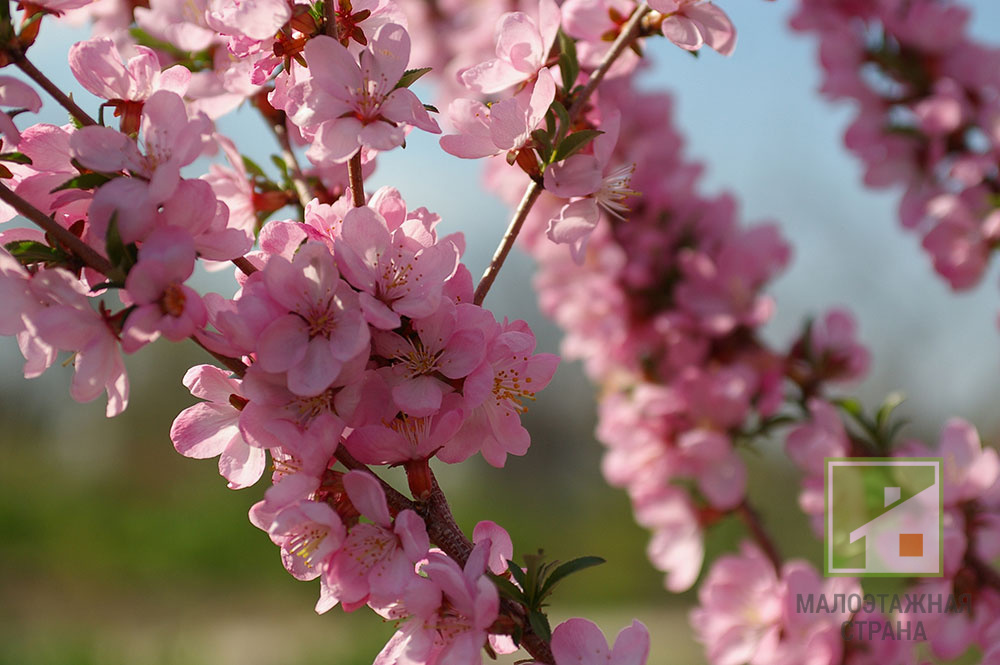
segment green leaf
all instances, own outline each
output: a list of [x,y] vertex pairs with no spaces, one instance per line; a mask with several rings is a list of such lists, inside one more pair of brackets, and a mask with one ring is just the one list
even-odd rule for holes
[[865,418],[862,404],[855,398],[842,398],[833,401],[836,405],[853,418],[859,421],[863,421]]
[[551,641],[551,628],[546,615],[538,610],[531,610],[528,616],[530,625],[535,634],[547,642]]
[[0,160],[29,165],[32,164],[32,160],[28,156],[23,153],[15,151],[0,154]]
[[594,556],[584,556],[572,560],[559,565],[545,580],[540,591],[539,600],[543,599],[551,594],[557,584],[566,577],[579,571],[605,563],[605,559]]
[[894,410],[905,401],[905,395],[900,392],[893,392],[886,397],[876,414],[875,421],[878,428],[881,429],[887,425]]
[[558,144],[552,160],[556,162],[561,161],[571,156],[586,146],[591,141],[603,132],[598,130],[586,129],[574,133],[566,137],[563,141]]
[[434,105],[428,104],[423,104],[423,107],[428,111],[436,114],[440,113],[438,109]]
[[491,574],[491,578],[498,591],[501,596],[518,603],[525,604],[525,598],[522,590],[509,580],[503,577]]
[[250,158],[244,155],[242,159],[244,166],[248,173],[258,177],[266,179],[267,177],[261,167],[254,161]]
[[61,185],[51,190],[50,193],[72,189],[76,189],[87,190],[96,188],[110,181],[112,178],[104,174],[93,172],[77,175]]
[[527,578],[522,568],[512,561],[508,561],[508,569],[514,578],[521,587],[522,589],[526,589]]
[[579,64],[574,40],[570,37],[560,30],[558,36],[560,47],[559,63],[564,93],[568,96],[579,74]]
[[270,159],[272,162],[278,169],[282,179],[282,183],[287,190],[293,188],[288,166],[284,159],[277,155],[271,155]]
[[553,150],[551,138],[545,130],[541,129],[537,129],[530,134],[538,146],[538,150],[541,156],[543,161],[548,164]]
[[109,261],[121,274],[114,276],[124,278],[137,261],[137,249],[134,244],[125,245],[120,235],[117,219],[117,211],[110,218],[106,236],[106,250]]
[[557,128],[556,125],[556,121],[554,112],[551,109],[546,113],[545,118],[546,126],[545,130],[550,137],[555,134]]
[[40,263],[49,265],[66,263],[70,257],[61,250],[36,241],[23,240],[6,243],[3,247],[24,266]]
[[560,144],[571,128],[571,124],[568,112],[564,106],[559,101],[554,101],[550,107],[553,112],[559,119],[559,127],[558,131],[555,135],[554,144]]
[[404,88],[409,88],[414,83],[426,74],[433,70],[431,67],[426,67],[420,68],[406,70],[393,89]]

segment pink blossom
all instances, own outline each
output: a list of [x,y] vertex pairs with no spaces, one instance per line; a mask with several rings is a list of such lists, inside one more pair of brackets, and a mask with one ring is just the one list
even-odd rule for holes
[[516,96],[504,99],[488,107],[478,100],[468,99],[457,99],[449,105],[449,117],[458,133],[444,136],[440,139],[440,145],[446,152],[461,158],[471,159],[495,155],[520,149],[530,140],[532,131],[536,129],[546,114],[555,96],[555,82],[548,69],[541,69],[529,94],[527,89]]
[[191,0],[183,5],[171,0],[149,0],[148,7],[135,7],[134,12],[135,20],[139,27],[149,34],[172,44],[183,51],[194,52],[200,51],[221,40],[215,31],[209,28],[206,13],[209,0]]
[[353,209],[345,215],[336,254],[338,265],[346,280],[361,291],[360,302],[367,321],[379,329],[394,329],[400,325],[400,315],[417,318],[430,316],[439,307],[443,283],[455,272],[459,259],[458,247],[447,238],[439,242],[431,229],[419,219],[413,219],[395,229],[390,229],[385,217],[366,206]]
[[286,308],[288,313],[275,320],[261,332],[257,348],[258,364],[267,372],[287,372],[288,389],[297,395],[308,396],[321,394],[336,378],[345,362],[357,355],[368,352],[369,334],[355,292],[340,279],[333,258],[324,244],[310,243],[302,247],[291,262],[280,256],[273,256],[264,269],[264,279],[271,297]]
[[87,295],[87,287],[62,270],[44,270],[31,279],[32,289],[49,305],[33,312],[24,319],[28,332],[55,348],[73,352],[74,374],[70,390],[72,398],[79,402],[87,402],[97,398],[104,391],[108,397],[106,416],[112,417],[122,412],[127,405],[129,386],[116,335],[103,313],[94,310]]
[[173,422],[170,432],[171,439],[178,452],[187,457],[198,459],[219,457],[219,472],[228,480],[230,489],[241,489],[257,483],[263,473],[266,460],[264,449],[247,444],[240,433],[238,425],[240,411],[245,400],[241,393],[241,382],[220,369],[210,365],[198,365],[188,370],[184,377],[183,382],[193,395],[205,400],[182,411]]
[[[0,76],[0,106],[17,109],[25,109],[32,112],[38,112],[42,106],[42,100],[30,85],[18,79],[8,76]],[[0,131],[9,142],[16,146],[20,139],[20,134],[9,115],[0,112]]]
[[942,500],[946,506],[978,498],[993,486],[1000,477],[1000,460],[995,449],[982,447],[978,434],[973,426],[959,419],[953,419],[948,421],[941,433],[939,453],[943,459],[942,468]]
[[143,108],[141,133],[145,154],[141,153],[136,142],[124,134],[105,127],[84,127],[73,134],[70,141],[73,156],[88,168],[105,173],[114,173],[125,170],[138,177],[114,179],[100,188],[95,195],[95,205],[104,209],[102,214],[91,214],[91,222],[98,225],[94,232],[100,237],[114,210],[119,212],[119,228],[123,241],[129,243],[142,238],[151,231],[156,206],[168,200],[174,193],[180,181],[180,168],[194,161],[202,151],[203,138],[210,133],[211,123],[204,115],[189,120],[182,98],[168,90],[157,90],[146,101]]
[[552,635],[551,648],[556,665],[645,665],[648,657],[650,641],[648,630],[644,624],[636,620],[629,626],[621,630],[616,638],[613,648],[609,649],[603,634],[597,625],[586,619],[574,618],[566,621],[556,627]]
[[547,232],[548,239],[560,244],[569,244],[575,261],[581,262],[588,238],[597,224],[602,210],[622,220],[629,210],[626,200],[639,194],[629,188],[635,165],[631,164],[610,168],[609,163],[619,136],[620,112],[607,113],[600,126],[603,133],[592,141],[592,154],[578,154],[553,164],[544,173],[545,190],[556,196],[569,200],[560,210],[558,216],[549,220]]
[[475,325],[478,307],[470,305],[453,305],[450,301],[442,300],[438,310],[429,316],[411,321],[413,333],[404,337],[394,332],[380,331],[373,332],[373,345],[376,352],[391,363],[387,378],[392,388],[393,399],[399,409],[412,416],[427,416],[437,411],[445,394],[453,390],[448,382],[464,378],[479,366],[485,355],[485,336]]
[[273,542],[281,548],[282,561],[288,571],[297,579],[306,580],[314,579],[319,576],[331,557],[338,551],[345,538],[345,528],[337,513],[326,503],[309,500],[301,500],[279,511],[268,531]]
[[666,573],[665,586],[669,591],[680,592],[689,589],[697,579],[704,559],[704,546],[702,529],[687,493],[675,486],[665,486],[652,491],[644,492],[633,496],[633,507],[637,522],[654,533],[647,547],[647,556],[657,569]]
[[214,30],[227,35],[243,35],[255,40],[265,40],[273,38],[275,34],[292,16],[291,5],[287,0],[208,0],[205,17],[207,24]]
[[427,665],[446,665],[450,663],[474,664],[482,662],[482,649],[487,640],[487,630],[497,617],[499,609],[499,596],[493,583],[485,574],[489,551],[488,543],[484,541],[475,547],[463,569],[453,560],[438,552],[431,552],[421,570],[439,594],[437,606],[431,606],[436,594],[429,589],[421,594],[424,598],[418,613],[410,615],[375,660],[375,665],[404,665],[410,663],[423,663]]
[[461,398],[452,394],[445,396],[440,405],[433,413],[421,416],[401,414],[380,424],[374,424],[357,428],[347,437],[344,444],[354,457],[367,464],[398,464],[410,461],[424,460],[448,450],[448,445],[462,424]]
[[195,257],[194,242],[188,233],[175,227],[163,227],[153,232],[143,244],[139,252],[139,260],[129,273],[125,285],[127,295],[137,307],[129,314],[122,332],[122,347],[131,354],[162,335],[172,341],[180,341],[192,335],[207,323],[207,312],[198,294],[184,283],[194,271]]
[[820,399],[814,398],[807,403],[810,413],[809,421],[792,429],[788,434],[786,440],[786,449],[789,456],[796,465],[811,475],[821,477],[824,472],[824,457],[844,457],[850,448],[848,439],[840,415],[834,406]]
[[662,25],[663,34],[679,47],[691,51],[697,51],[705,44],[723,55],[731,55],[736,46],[736,30],[727,15],[710,1],[694,0],[652,0],[649,4],[651,8],[665,15]]
[[461,82],[473,91],[487,94],[499,92],[517,84],[531,80],[545,67],[549,52],[557,34],[561,19],[559,8],[553,0],[539,0],[537,13],[531,16],[523,12],[510,12],[503,14],[497,24],[495,57],[460,71],[458,75]]
[[814,323],[810,330],[810,350],[816,358],[821,376],[828,381],[850,381],[862,378],[867,372],[870,362],[870,355],[867,349],[857,341],[857,329],[853,316],[845,309],[835,309],[828,312],[821,322]]
[[347,162],[361,147],[384,152],[403,144],[407,125],[439,134],[439,128],[412,91],[406,88],[395,88],[408,63],[410,48],[409,36],[403,26],[388,24],[380,27],[368,48],[361,53],[359,64],[346,48],[332,38],[321,36],[310,39],[305,48],[305,59],[311,64],[308,77],[294,84],[288,91],[290,105],[286,110],[293,122],[314,138],[308,154],[312,161],[318,164],[330,161],[337,163]]
[[187,89],[191,76],[190,70],[181,65],[172,66],[162,72],[157,54],[151,49],[143,46],[135,46],[136,55],[130,58],[124,66],[116,44],[110,38],[100,37],[76,43],[70,50],[69,63],[73,74],[83,87],[96,96],[108,100],[108,105],[114,108],[116,117],[121,116],[121,128],[124,133],[131,134],[138,131],[143,102],[159,89],[167,90],[183,96]]
[[450,462],[461,461],[479,451],[488,463],[496,467],[504,466],[508,454],[525,455],[530,444],[529,434],[521,424],[520,419],[537,392],[547,386],[556,370],[560,358],[552,354],[534,354],[536,339],[524,321],[506,322],[491,334],[485,362],[467,377],[464,388],[468,412],[464,423],[448,450],[442,451],[441,459]]
[[360,522],[350,527],[342,547],[334,554],[324,572],[322,597],[316,611],[323,612],[340,602],[348,612],[370,601],[375,605],[386,605],[396,599],[415,574],[415,564],[426,556],[430,546],[423,520],[413,510],[403,510],[393,519],[390,515],[384,492],[373,475],[359,471],[351,471],[343,476],[344,487],[351,502],[357,510],[372,522]]

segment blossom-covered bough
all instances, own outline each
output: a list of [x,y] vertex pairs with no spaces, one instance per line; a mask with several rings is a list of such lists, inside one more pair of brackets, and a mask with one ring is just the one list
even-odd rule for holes
[[[639,91],[634,80],[648,40],[666,38],[682,49],[733,53],[737,32],[722,9],[708,0],[588,0],[450,3],[418,0],[43,1],[0,6],[0,57],[24,77],[1,76],[0,213],[35,224],[0,231],[0,334],[16,337],[30,379],[70,352],[73,399],[86,402],[106,393],[109,418],[128,406],[128,382],[122,357],[160,338],[198,343],[216,362],[190,368],[183,383],[200,401],[177,415],[169,433],[178,453],[214,459],[232,489],[254,486],[271,470],[249,519],[280,548],[282,563],[296,579],[320,581],[316,611],[369,609],[398,629],[375,659],[376,664],[464,664],[523,649],[534,663],[639,665],[648,659],[650,634],[637,620],[611,644],[588,619],[571,619],[551,629],[545,610],[557,582],[601,560],[585,556],[562,564],[529,554],[516,563],[513,542],[501,526],[484,520],[467,533],[457,525],[430,463],[460,463],[478,454],[496,468],[531,445],[519,416],[555,373],[558,357],[538,352],[527,324],[498,318],[482,305],[516,241],[537,259],[540,306],[565,330],[564,357],[581,359],[600,392],[598,437],[608,448],[602,468],[609,483],[627,490],[638,522],[652,533],[647,554],[671,592],[691,588],[703,572],[705,532],[730,516],[744,521],[748,539],[705,571],[691,625],[712,663],[915,663],[927,649],[945,659],[977,646],[985,662],[1000,662],[1000,462],[968,423],[951,421],[942,433],[945,576],[907,583],[912,593],[970,597],[974,612],[844,605],[863,591],[850,577],[826,580],[803,561],[785,561],[746,494],[747,472],[740,451],[779,430],[790,458],[804,472],[800,506],[821,527],[823,458],[929,454],[919,442],[898,442],[889,402],[872,417],[836,389],[866,374],[869,359],[847,311],[834,310],[808,323],[786,350],[769,346],[758,333],[775,308],[763,289],[788,263],[790,251],[774,224],[742,225],[732,196],[698,193],[699,166],[685,160],[666,94]],[[852,130],[874,185],[908,179],[905,221],[938,220],[925,242],[954,286],[968,285],[982,270],[997,220],[998,93],[996,55],[964,40],[961,9],[946,0],[803,0],[795,26],[821,32],[830,94],[862,98],[866,115]],[[515,213],[479,283],[462,263],[463,237],[438,233],[440,218],[389,188],[364,190],[379,154],[403,146],[410,131],[441,133],[441,149],[462,159],[487,159],[487,186],[509,201]],[[90,20],[95,36],[71,48],[69,64],[80,86],[106,101],[84,110],[33,65],[28,55],[44,21]],[[244,103],[257,108],[279,144],[281,177],[274,181],[215,128],[215,120]],[[198,261],[235,267],[237,295],[199,294],[186,284]],[[852,626],[919,618],[917,634],[852,642]],[[66,126],[21,122],[43,104],[39,89],[71,114]],[[881,97],[863,87],[857,70],[873,63],[901,84]],[[424,74],[436,83],[436,108],[409,89]],[[405,469],[407,494],[377,475],[380,466]],[[222,155],[199,179],[184,176],[200,156]],[[797,606],[804,596],[833,611],[804,614]],[[878,45],[864,43],[874,26],[883,30]]]

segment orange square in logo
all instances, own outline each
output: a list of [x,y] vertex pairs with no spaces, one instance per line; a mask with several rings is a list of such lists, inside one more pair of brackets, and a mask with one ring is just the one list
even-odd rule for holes
[[923,557],[923,534],[899,534],[899,557]]

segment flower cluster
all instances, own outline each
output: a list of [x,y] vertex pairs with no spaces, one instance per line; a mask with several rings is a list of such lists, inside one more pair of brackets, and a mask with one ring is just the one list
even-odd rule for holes
[[[647,554],[672,592],[691,588],[703,570],[705,529],[733,515],[744,519],[757,542],[716,560],[706,574],[691,622],[713,665],[914,662],[910,644],[851,649],[842,626],[886,617],[872,610],[806,615],[791,607],[801,598],[858,596],[860,584],[846,579],[824,583],[806,562],[782,562],[749,502],[742,450],[785,423],[787,455],[804,473],[799,504],[815,525],[821,514],[823,457],[929,454],[918,441],[897,445],[884,407],[874,423],[828,389],[863,377],[870,362],[849,313],[838,309],[811,323],[784,350],[765,343],[760,331],[775,309],[764,288],[787,264],[791,253],[774,224],[742,225],[732,196],[699,194],[700,166],[685,159],[667,95],[638,91],[644,40],[664,37],[683,50],[734,53],[736,28],[712,0],[522,0],[509,4],[371,0],[215,0],[26,3],[18,32],[6,17],[3,64],[17,64],[71,113],[72,124],[17,127],[12,117],[42,107],[33,85],[0,76],[0,113],[2,221],[21,214],[42,228],[0,231],[0,334],[15,337],[32,378],[69,351],[75,368],[70,393],[82,402],[106,393],[109,417],[127,407],[128,385],[123,358],[160,338],[195,341],[219,362],[190,368],[183,383],[200,401],[177,415],[169,434],[179,454],[214,459],[232,489],[267,485],[248,515],[279,549],[284,567],[298,580],[320,580],[316,611],[369,609],[397,627],[376,665],[470,663],[523,648],[541,665],[643,665],[650,635],[639,621],[624,629],[611,648],[594,623],[574,618],[552,629],[542,608],[554,582],[591,561],[516,566],[510,535],[493,522],[479,522],[468,539],[455,523],[430,463],[460,463],[478,454],[496,468],[531,446],[520,416],[553,376],[559,357],[537,352],[527,323],[498,318],[481,303],[516,238],[537,260],[540,307],[565,330],[564,356],[580,360],[601,391],[598,437],[608,448],[602,468],[609,483],[627,489],[637,521],[652,532]],[[862,156],[872,185],[905,184],[904,224],[921,227],[939,270],[958,289],[978,280],[997,237],[998,55],[964,38],[965,12],[941,0],[811,1],[803,3],[794,25],[820,33],[828,94],[862,101],[847,144]],[[923,616],[934,655],[953,659],[972,645],[990,651],[1000,634],[1000,577],[990,565],[1000,552],[1000,461],[968,424],[952,420],[942,433],[945,577],[911,585],[915,593],[975,594],[976,613]],[[465,238],[441,233],[439,216],[408,204],[392,186],[366,194],[364,184],[380,153],[403,147],[411,130],[443,133],[435,114],[409,87],[429,70],[434,65],[446,121],[440,147],[459,159],[487,159],[487,186],[518,208],[493,262],[477,286],[461,261]],[[94,38],[72,46],[69,66],[81,86],[102,100],[96,120],[26,63],[43,15],[93,20]],[[281,150],[274,180],[216,129],[215,120],[245,101],[257,107]],[[188,284],[200,259],[208,267],[236,265],[236,295],[200,294]],[[409,497],[381,478],[378,467],[403,467]],[[220,149],[229,165],[214,162],[200,179],[187,176]],[[843,411],[865,431],[845,425]]]
[[[520,416],[557,370],[558,356],[535,352],[535,337],[523,321],[500,320],[474,300],[472,275],[461,263],[463,236],[438,234],[439,217],[423,208],[411,208],[391,186],[366,195],[363,181],[378,153],[400,147],[411,130],[441,131],[409,85],[426,71],[410,69],[410,36],[403,13],[394,3],[340,2],[329,8],[276,2],[154,3],[122,10],[116,21],[95,5],[78,9],[95,21],[95,37],[71,47],[70,66],[80,85],[103,100],[96,120],[66,97],[74,122],[62,127],[38,124],[21,131],[8,118],[3,170],[4,216],[25,215],[45,232],[9,228],[0,235],[0,289],[6,305],[0,333],[16,337],[26,361],[25,377],[37,376],[68,350],[76,366],[70,395],[84,402],[107,392],[109,417],[127,406],[128,383],[122,358],[159,339],[194,340],[223,364],[192,367],[183,382],[200,401],[177,416],[170,431],[174,446],[185,457],[218,459],[219,470],[233,490],[251,487],[272,467],[264,497],[250,509],[250,520],[279,547],[284,567],[297,579],[321,581],[316,610],[369,608],[398,627],[376,663],[479,662],[482,653],[511,653],[523,644],[539,662],[566,665],[585,655],[624,664],[645,662],[649,635],[639,622],[626,630],[610,652],[594,624],[578,618],[551,631],[539,605],[501,608],[500,591],[527,599],[545,579],[512,578],[513,545],[503,528],[483,521],[468,540],[455,525],[431,469],[431,460],[457,464],[477,454],[498,468],[530,447]],[[272,180],[214,128],[214,119],[245,99],[255,103],[283,149],[281,180]],[[197,293],[188,283],[199,260],[216,267],[229,260],[238,266],[235,296]],[[3,104],[37,111],[41,100],[29,84],[5,78]],[[412,497],[398,493],[370,468],[403,466]],[[549,83],[536,111],[546,114],[555,86],[540,54],[529,76]],[[186,177],[197,159],[210,156],[220,147],[230,165],[214,164],[203,178]],[[548,49],[560,25],[558,7],[543,2]],[[294,145],[305,141],[314,170],[305,173],[295,160]],[[300,219],[267,219],[283,206],[298,203]],[[109,109],[118,120],[114,127],[102,123]],[[518,130],[529,135],[542,116]]]
[[845,145],[863,161],[866,186],[906,188],[898,210],[902,225],[919,233],[938,273],[955,289],[968,289],[980,282],[1000,233],[1000,212],[997,162],[1000,150],[1000,50],[974,42],[967,33],[968,10],[952,2],[937,0],[906,1],[891,0],[868,3],[803,1],[791,24],[795,29],[817,34],[823,70],[822,92],[831,99],[856,101],[857,112],[845,136]]

